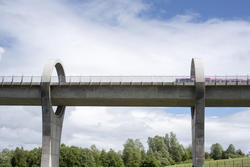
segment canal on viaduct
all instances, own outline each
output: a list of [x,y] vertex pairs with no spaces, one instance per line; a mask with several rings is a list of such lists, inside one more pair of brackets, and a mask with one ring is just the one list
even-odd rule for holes
[[[204,76],[204,72],[203,65],[200,59],[194,58],[191,62],[190,76],[122,76],[66,76],[62,64],[59,60],[49,60],[43,70],[42,76],[0,76],[0,105],[19,105],[42,106],[42,150],[41,167],[59,167],[59,159],[61,135],[62,131],[64,115],[66,106],[132,106],[177,107],[191,107],[192,147],[193,167],[204,167],[204,139],[205,107],[250,107],[250,85],[248,76],[219,77],[213,76]],[[51,76],[55,67],[58,76]],[[57,106],[56,111],[53,110],[53,106]]]

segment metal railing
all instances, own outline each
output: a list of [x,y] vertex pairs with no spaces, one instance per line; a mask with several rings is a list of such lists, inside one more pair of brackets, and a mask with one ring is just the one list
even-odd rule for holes
[[[195,79],[188,76],[65,76],[67,77],[59,76],[51,76],[48,81],[52,83],[53,84],[58,84],[60,79],[61,80],[66,80],[66,84],[87,84],[98,83],[115,84],[113,83],[120,84],[125,83],[136,84],[134,83],[141,84],[145,83],[152,84],[156,84],[154,83],[163,84],[163,86],[165,82],[167,84],[190,85],[194,85],[195,81]],[[250,83],[250,79],[247,75],[241,76],[205,76],[205,81],[206,85],[249,85]],[[40,76],[0,76],[0,85],[10,85],[15,84],[13,85],[31,84],[29,85],[35,84],[39,84],[43,82],[43,78]]]

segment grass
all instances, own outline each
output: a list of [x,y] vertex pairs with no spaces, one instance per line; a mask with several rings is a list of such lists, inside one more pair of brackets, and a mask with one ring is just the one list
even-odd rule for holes
[[[205,167],[250,167],[250,158],[234,158],[236,159],[231,159],[215,160],[206,160],[205,163]],[[192,163],[187,163],[185,164],[178,164],[170,166],[167,167],[192,167]]]

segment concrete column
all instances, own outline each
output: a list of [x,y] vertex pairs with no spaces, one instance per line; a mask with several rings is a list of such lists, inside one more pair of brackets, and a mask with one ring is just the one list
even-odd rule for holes
[[200,59],[194,58],[193,60],[192,58],[191,69],[191,78],[195,78],[195,105],[191,108],[192,128],[192,156],[193,166],[196,167],[204,167],[205,154],[204,153],[204,133],[205,105],[205,82],[203,64]]
[[42,148],[41,167],[59,167],[60,142],[64,115],[65,110],[65,106],[57,106],[56,112],[53,111],[51,100],[50,85],[52,72],[54,67],[56,68],[57,73],[59,82],[66,82],[64,70],[62,64],[57,60],[50,60],[45,66],[43,70],[41,86],[41,92],[42,114]]

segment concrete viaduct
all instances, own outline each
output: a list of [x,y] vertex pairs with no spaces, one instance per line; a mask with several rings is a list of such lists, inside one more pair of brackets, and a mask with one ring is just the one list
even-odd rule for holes
[[[11,79],[6,79],[6,77],[2,77],[2,82],[0,79],[0,105],[42,105],[42,150],[41,167],[59,167],[59,162],[60,144],[63,121],[66,106],[152,106],[191,107],[192,132],[193,162],[193,167],[204,167],[204,131],[205,107],[250,107],[250,85],[247,80],[220,81],[214,80],[214,82],[207,82],[204,76],[204,72],[203,65],[200,59],[194,58],[191,63],[191,70],[190,79],[180,81],[176,78],[171,81],[164,81],[164,76],[156,81],[153,76],[150,81],[144,81],[138,76],[136,82],[131,76],[128,80],[117,79],[114,81],[101,79],[94,81],[89,78],[88,81],[79,79],[76,81],[67,80],[62,64],[59,60],[50,60],[45,66],[40,80],[36,82],[32,76],[29,82],[25,81],[25,77],[20,76],[18,82],[16,77],[11,77]],[[55,82],[52,81],[52,72],[55,67],[58,76]],[[58,106],[54,112],[52,106]]]

